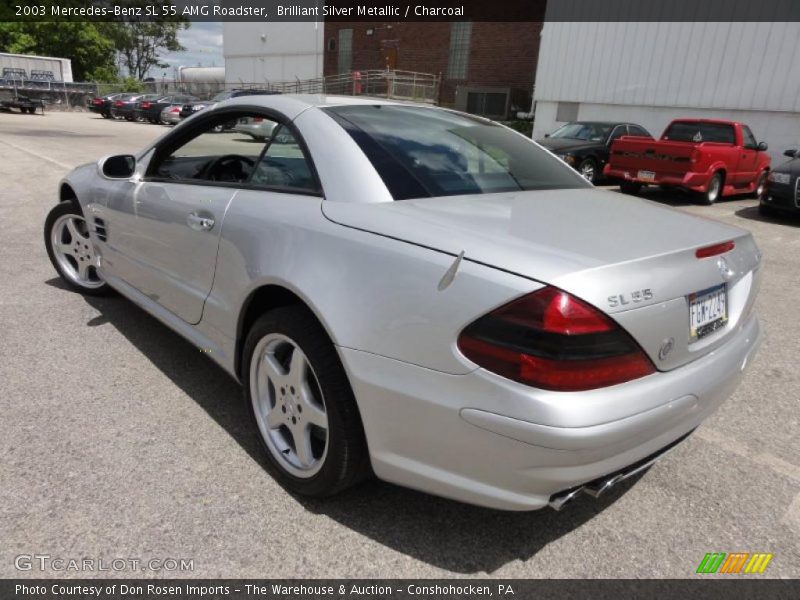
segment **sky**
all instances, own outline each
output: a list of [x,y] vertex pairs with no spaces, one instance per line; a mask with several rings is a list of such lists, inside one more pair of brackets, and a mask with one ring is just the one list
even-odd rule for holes
[[192,22],[190,27],[179,32],[179,40],[187,50],[183,52],[173,52],[160,55],[164,62],[169,63],[170,67],[166,69],[151,68],[150,76],[160,78],[165,71],[167,79],[173,76],[173,69],[182,66],[224,66],[223,51],[223,22]]

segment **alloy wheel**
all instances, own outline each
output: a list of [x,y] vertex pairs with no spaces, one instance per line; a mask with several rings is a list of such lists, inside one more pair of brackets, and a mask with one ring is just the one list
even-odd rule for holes
[[292,339],[280,333],[271,333],[262,338],[256,346],[250,368],[250,394],[258,427],[269,451],[284,470],[295,477],[306,479],[315,475],[322,467],[326,458],[329,444],[328,425],[328,416],[322,392],[315,373],[306,355]]
[[594,182],[595,174],[595,165],[591,160],[587,160],[580,164],[580,173],[584,178],[590,182]]
[[104,281],[98,274],[96,268],[96,260],[92,243],[89,238],[88,227],[84,219],[78,215],[66,214],[56,220],[51,230],[51,241],[52,249],[59,266],[66,277],[79,286],[91,289],[96,289],[105,285]]

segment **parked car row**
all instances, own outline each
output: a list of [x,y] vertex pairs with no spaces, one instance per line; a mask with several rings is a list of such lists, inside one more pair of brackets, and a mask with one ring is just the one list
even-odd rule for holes
[[130,121],[145,121],[156,124],[170,122],[165,119],[172,109],[177,107],[176,115],[184,104],[200,100],[194,96],[186,94],[163,95],[151,94],[116,93],[94,98],[89,102],[88,107],[90,111],[101,115],[105,118],[123,118]]
[[[119,93],[93,98],[88,105],[89,110],[101,115],[105,118],[119,118],[131,121],[145,121],[156,124],[165,124],[174,125],[186,118],[204,109],[215,105],[219,102],[236,97],[250,95],[270,95],[278,92],[261,89],[235,89],[221,92],[209,100],[202,100],[195,96],[187,94],[160,95],[154,94]],[[234,124],[232,123],[227,128],[232,128]]]
[[602,177],[619,182],[622,192],[636,194],[645,186],[652,185],[694,193],[703,204],[712,204],[721,197],[744,194],[763,197],[767,188],[771,160],[764,142],[759,143],[747,124],[733,121],[706,119],[676,119],[668,125],[660,139],[655,140],[642,126],[630,123],[594,122],[570,122],[539,142],[577,170],[588,180],[595,183]]

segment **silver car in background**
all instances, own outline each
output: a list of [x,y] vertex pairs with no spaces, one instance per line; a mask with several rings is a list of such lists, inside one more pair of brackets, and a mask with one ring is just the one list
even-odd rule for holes
[[245,133],[257,141],[262,142],[271,137],[276,125],[274,121],[260,117],[243,117],[237,121],[233,128],[234,132]]
[[[59,200],[45,221],[45,243],[53,265],[70,288],[86,294],[120,293],[194,343],[241,384],[272,473],[289,490],[311,496],[328,496],[371,476],[443,496],[498,509],[525,510],[561,506],[581,492],[596,495],[646,467],[687,436],[734,391],[761,338],[753,309],[761,275],[759,250],[747,231],[608,191],[598,191],[563,162],[527,138],[489,120],[437,108],[358,98],[274,95],[245,97],[223,102],[192,117],[134,156],[114,156],[77,168],[59,184]],[[263,143],[220,125],[245,119],[271,123]]]
[[171,125],[175,125],[180,123],[181,119],[180,115],[181,109],[181,105],[173,104],[174,105],[167,106],[161,111],[160,116],[160,121],[165,124]]

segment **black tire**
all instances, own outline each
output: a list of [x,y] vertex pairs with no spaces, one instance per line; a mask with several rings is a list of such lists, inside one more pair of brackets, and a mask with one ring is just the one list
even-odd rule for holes
[[53,229],[55,225],[60,218],[68,215],[72,215],[83,220],[83,216],[76,200],[75,202],[68,200],[60,203],[51,210],[46,218],[44,226],[44,237],[45,245],[50,261],[62,280],[70,290],[86,295],[97,296],[102,296],[112,294],[113,290],[108,284],[104,283],[96,287],[89,287],[82,285],[74,280],[65,270],[65,269],[56,257],[56,253],[53,247]]
[[[258,436],[264,448],[271,474],[285,487],[291,491],[304,496],[321,497],[333,495],[358,483],[371,474],[368,452],[362,424],[356,401],[343,366],[333,345],[321,325],[304,306],[288,306],[269,311],[256,320],[248,333],[243,351],[242,377],[245,400]],[[328,447],[321,466],[315,474],[309,477],[298,477],[289,472],[273,453],[259,427],[251,390],[251,366],[258,343],[271,334],[279,334],[288,338],[300,348],[307,359],[321,391],[328,422],[327,439]]]
[[598,167],[597,161],[592,158],[585,158],[577,165],[577,171],[588,181],[593,184],[595,184],[599,180]]
[[111,117],[111,116],[109,113],[105,112],[102,113],[101,113],[103,118],[106,119],[110,119]]
[[710,179],[705,192],[704,192],[699,195],[699,199],[701,204],[709,206],[715,203],[722,195],[724,187],[724,177],[722,173],[716,172]]
[[642,184],[634,182],[624,181],[620,183],[620,189],[622,193],[631,195],[635,195],[639,193],[642,187]]

